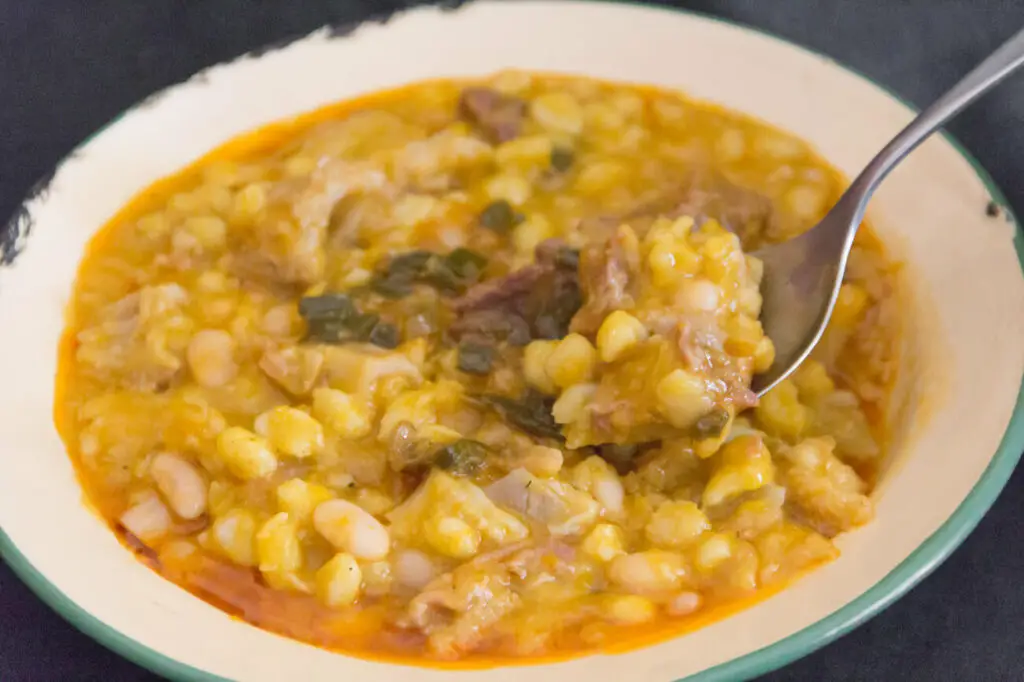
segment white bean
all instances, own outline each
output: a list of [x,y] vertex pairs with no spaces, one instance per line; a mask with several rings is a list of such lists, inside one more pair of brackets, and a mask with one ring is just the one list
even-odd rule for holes
[[678,295],[677,302],[686,312],[712,312],[719,307],[721,292],[720,287],[707,279],[697,278],[685,282],[682,286]]
[[373,561],[382,559],[389,553],[390,539],[388,529],[370,514],[358,506],[345,500],[328,500],[318,505],[313,515],[313,527],[337,549],[348,552],[359,559]]
[[666,610],[669,615],[676,616],[683,616],[688,615],[698,610],[703,602],[700,594],[693,592],[682,592],[669,599],[666,605]]
[[638,594],[668,592],[678,590],[686,572],[686,568],[681,555],[661,550],[648,550],[640,553],[619,555],[612,560],[608,567],[608,575],[611,581],[630,592]]
[[396,556],[393,563],[394,574],[397,581],[403,585],[417,590],[421,589],[435,577],[437,570],[430,558],[423,552],[413,549],[407,549],[399,552]]
[[187,361],[197,383],[208,388],[216,388],[228,383],[237,375],[238,366],[234,359],[235,341],[228,332],[221,330],[201,330],[194,335],[189,344],[187,351]]
[[123,513],[120,519],[121,525],[132,534],[144,542],[158,539],[168,532],[172,521],[168,510],[155,494],[150,494]]
[[194,465],[177,455],[169,453],[160,453],[155,456],[150,465],[150,474],[160,492],[176,515],[183,519],[189,520],[197,518],[205,512],[207,505],[207,485]]
[[604,508],[608,512],[612,514],[618,514],[622,512],[624,507],[624,489],[621,481],[617,478],[608,478],[595,481],[591,492],[594,497]]

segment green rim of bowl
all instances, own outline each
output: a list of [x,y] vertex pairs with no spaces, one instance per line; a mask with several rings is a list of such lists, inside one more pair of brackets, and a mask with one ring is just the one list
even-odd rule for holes
[[[908,557],[881,580],[845,606],[805,628],[773,644],[676,681],[684,682],[730,682],[749,679],[775,670],[824,646],[880,613],[936,569],[971,533],[1002,491],[1024,451],[1024,380],[1024,376],[1010,422],[999,447],[977,483],[951,516]],[[85,610],[54,586],[18,549],[7,534],[0,528],[0,557],[37,596],[76,628],[112,651],[158,674],[176,680],[203,682],[231,682],[226,678],[204,671],[161,654],[111,627]],[[896,94],[865,75],[814,50],[795,44],[768,31],[686,9],[649,5],[637,0],[588,0],[596,4],[628,4],[668,12],[685,14],[743,29],[798,48],[812,56],[824,59],[870,83],[912,111],[917,109]],[[1024,275],[1024,228],[1014,215],[1008,201],[985,169],[954,137],[943,131],[942,135],[970,164],[994,201],[1002,207],[1006,217],[1016,226],[1014,243]],[[83,145],[118,121],[118,117],[96,132]]]

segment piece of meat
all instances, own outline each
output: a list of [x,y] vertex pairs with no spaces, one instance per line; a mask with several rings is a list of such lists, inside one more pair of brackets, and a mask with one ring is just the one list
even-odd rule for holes
[[387,179],[383,171],[373,165],[337,159],[325,163],[314,170],[308,179],[281,181],[271,190],[268,207],[252,228],[250,248],[236,264],[241,273],[288,285],[307,286],[316,282],[322,277],[325,265],[325,244],[332,211],[341,200],[354,193],[386,190]]
[[768,232],[774,216],[771,200],[754,191],[736,184],[720,176],[707,173],[698,173],[690,181],[684,195],[667,214],[668,217],[692,216],[699,224],[708,219],[715,219],[727,229],[735,233],[745,242]]
[[705,171],[699,171],[656,190],[626,210],[620,212],[590,216],[581,220],[577,228],[591,243],[608,240],[622,224],[628,224],[641,239],[658,217],[675,218],[691,215],[699,225],[711,218],[717,220],[727,229],[737,234],[745,243],[771,231],[775,218],[771,201],[763,195]]
[[318,381],[324,364],[324,352],[316,347],[299,347],[269,349],[263,353],[258,365],[265,375],[286,391],[295,396],[303,396],[308,394]]
[[543,479],[533,476],[524,469],[516,469],[486,488],[485,492],[492,501],[543,525],[554,535],[577,535],[593,523],[600,512],[600,505],[591,496],[569,484],[552,479]]
[[632,308],[634,304],[633,281],[640,268],[639,246],[636,234],[628,225],[620,225],[607,241],[592,243],[585,247],[580,254],[579,276],[584,304],[572,319],[571,331],[584,334],[594,334],[607,315],[613,311]]
[[525,101],[486,87],[472,87],[464,89],[459,100],[459,115],[473,126],[485,137],[493,143],[501,143],[513,139],[519,135],[527,109]]
[[175,342],[181,336],[180,331],[187,328],[190,323],[183,310],[188,301],[188,292],[175,283],[146,286],[103,308],[100,312],[94,325],[81,330],[77,336],[76,358],[87,371],[93,371],[108,378],[113,376],[122,387],[146,391],[158,391],[166,389],[184,367],[185,345]]
[[456,340],[502,340],[518,345],[528,343],[531,338],[560,338],[566,335],[570,321],[580,306],[581,300],[575,253],[559,240],[549,239],[537,246],[535,253],[535,262],[505,276],[483,282],[472,287],[451,305],[457,318],[448,331]]
[[436,655],[443,658],[454,658],[474,650],[486,636],[489,629],[517,608],[522,602],[511,586],[511,576],[507,568],[495,562],[469,562],[439,577],[426,586],[422,592],[411,600],[407,612],[408,625],[417,628],[426,634],[429,648]]

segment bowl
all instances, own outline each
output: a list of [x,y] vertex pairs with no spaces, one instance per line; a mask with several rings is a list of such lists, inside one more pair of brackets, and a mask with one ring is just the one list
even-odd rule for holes
[[[329,29],[216,66],[139,104],[78,148],[35,189],[0,235],[0,377],[0,554],[37,594],[76,626],[112,649],[169,678],[195,680],[361,679],[414,681],[445,678],[451,671],[350,658],[277,636],[232,618],[168,582],[136,561],[88,506],[52,420],[56,353],[75,270],[90,236],[138,191],[240,133],[333,101],[426,78],[481,75],[511,67],[670,87],[759,117],[808,141],[841,171],[852,176],[914,113],[890,94],[828,59],[758,32],[692,14],[625,4],[578,2],[481,2],[454,9],[419,9],[347,29]],[[758,605],[684,636],[635,650],[533,665],[528,672],[536,681],[568,679],[733,680],[765,673],[829,642],[885,608],[943,561],[977,524],[1006,482],[1024,447],[1024,276],[1021,263],[1024,241],[999,191],[972,158],[948,137],[936,136],[923,145],[883,183],[869,213],[890,253],[905,263],[907,330],[895,409],[890,416],[895,435],[893,454],[878,490],[877,520],[838,539],[842,557]],[[515,667],[476,670],[473,678],[511,681],[525,672]]]

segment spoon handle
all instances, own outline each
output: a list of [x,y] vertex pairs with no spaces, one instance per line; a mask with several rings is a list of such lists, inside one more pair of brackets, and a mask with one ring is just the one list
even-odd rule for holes
[[1024,29],[1011,38],[931,105],[924,110],[889,143],[865,168],[851,185],[851,189],[856,188],[868,195],[901,160],[917,147],[921,142],[981,95],[1005,78],[1024,63]]

